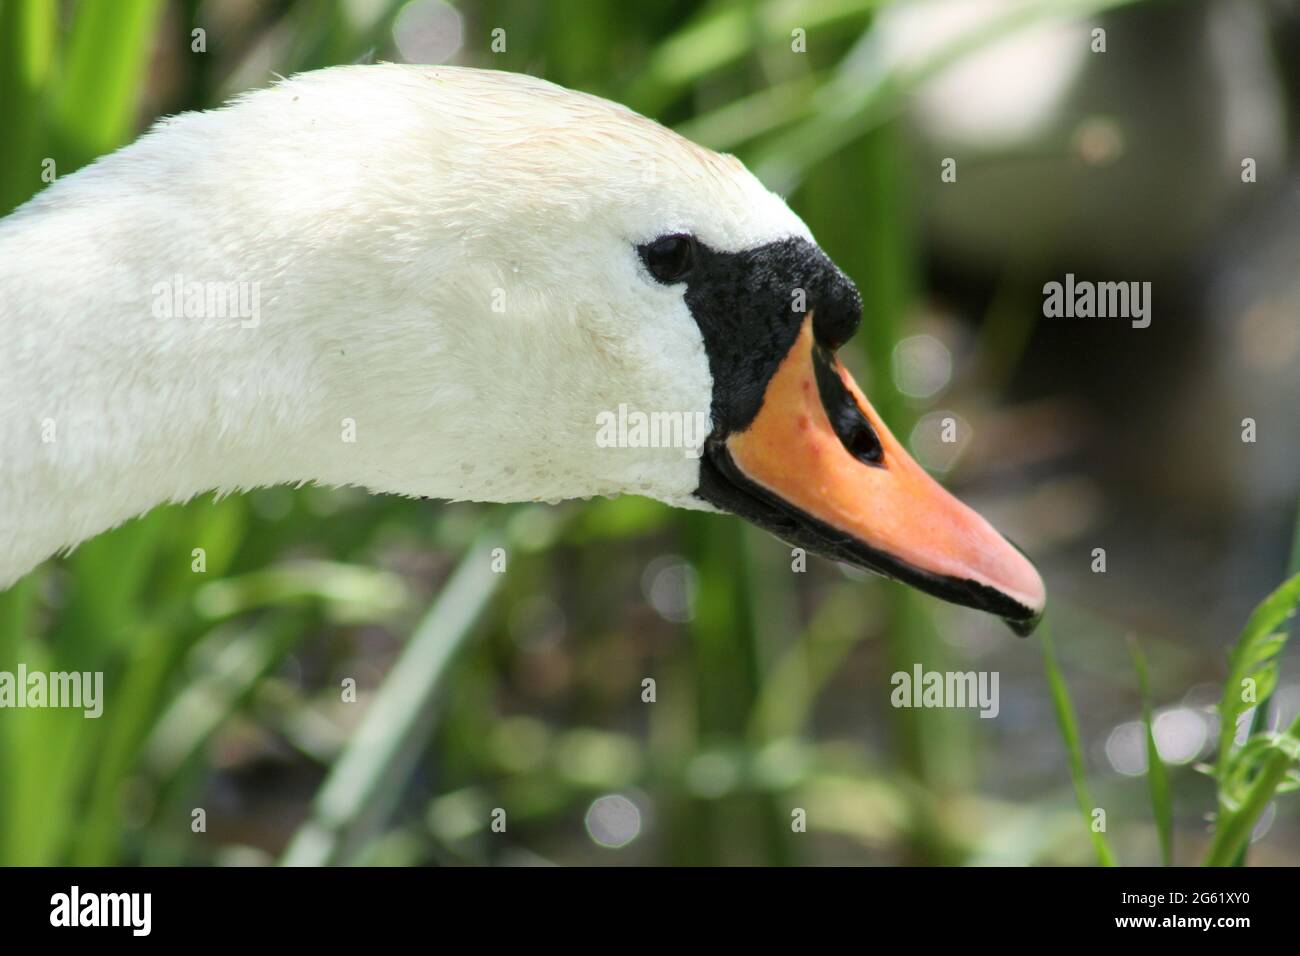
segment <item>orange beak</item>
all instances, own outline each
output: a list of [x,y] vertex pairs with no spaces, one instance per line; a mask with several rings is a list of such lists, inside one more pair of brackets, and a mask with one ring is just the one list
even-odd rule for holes
[[1000,615],[1018,634],[1029,634],[1042,616],[1046,599],[1044,584],[1031,562],[979,515],[943,489],[909,455],[889,431],[835,355],[815,342],[810,314],[792,348],[768,384],[759,411],[748,427],[713,444],[709,459],[725,481],[750,502],[733,509],[791,542],[901,581],[949,601]]

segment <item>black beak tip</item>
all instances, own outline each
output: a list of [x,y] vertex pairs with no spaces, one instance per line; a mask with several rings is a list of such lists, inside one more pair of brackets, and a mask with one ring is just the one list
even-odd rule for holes
[[1041,610],[1026,617],[1004,617],[1003,620],[1013,633],[1022,638],[1028,638],[1041,623],[1045,611]]

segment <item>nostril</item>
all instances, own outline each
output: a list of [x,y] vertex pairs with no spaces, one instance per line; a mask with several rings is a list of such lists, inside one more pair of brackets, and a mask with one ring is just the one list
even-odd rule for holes
[[858,460],[865,464],[883,467],[883,449],[878,436],[855,399],[844,385],[832,352],[818,344],[813,347],[814,372],[821,401],[832,429],[845,449]]
[[858,420],[841,423],[841,427],[836,429],[846,449],[859,460],[871,464],[882,464],[883,450],[873,429],[861,417],[859,412]]

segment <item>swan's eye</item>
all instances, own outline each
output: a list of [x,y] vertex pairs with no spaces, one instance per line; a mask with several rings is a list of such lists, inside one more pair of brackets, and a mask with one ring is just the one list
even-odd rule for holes
[[685,235],[669,235],[655,240],[640,249],[643,260],[651,273],[658,281],[665,283],[674,283],[682,280],[690,271],[694,264],[695,256],[695,243],[692,237]]

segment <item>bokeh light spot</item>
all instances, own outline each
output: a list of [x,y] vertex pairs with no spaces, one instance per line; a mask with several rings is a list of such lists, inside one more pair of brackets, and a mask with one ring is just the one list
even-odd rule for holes
[[1129,776],[1138,776],[1144,773],[1146,768],[1145,733],[1143,724],[1139,721],[1129,721],[1116,726],[1109,735],[1105,745],[1106,756],[1112,767],[1119,773]]
[[1159,753],[1164,761],[1177,764],[1189,763],[1199,755],[1207,742],[1209,730],[1203,715],[1192,709],[1184,707],[1177,707],[1157,714],[1153,722],[1153,731]]
[[694,615],[695,598],[698,588],[698,575],[693,566],[676,556],[664,556],[649,562],[642,576],[642,590],[646,600],[662,618],[671,622],[682,623],[690,621]]
[[932,472],[945,473],[955,467],[969,443],[973,431],[966,421],[954,412],[947,410],[938,410],[926,414],[916,423],[909,437],[908,446],[913,456],[922,467]]
[[586,829],[592,840],[599,845],[609,848],[620,848],[632,842],[640,833],[642,822],[640,812],[636,804],[622,795],[614,794],[599,797],[590,805],[585,818]]
[[411,0],[398,13],[393,26],[393,37],[403,61],[415,64],[440,64],[448,61],[460,50],[463,40],[463,25],[460,13],[443,0]]
[[952,376],[952,356],[946,345],[933,336],[926,334],[919,334],[907,337],[898,342],[892,353],[892,369],[895,383],[900,392],[912,398],[929,398],[947,386]]

